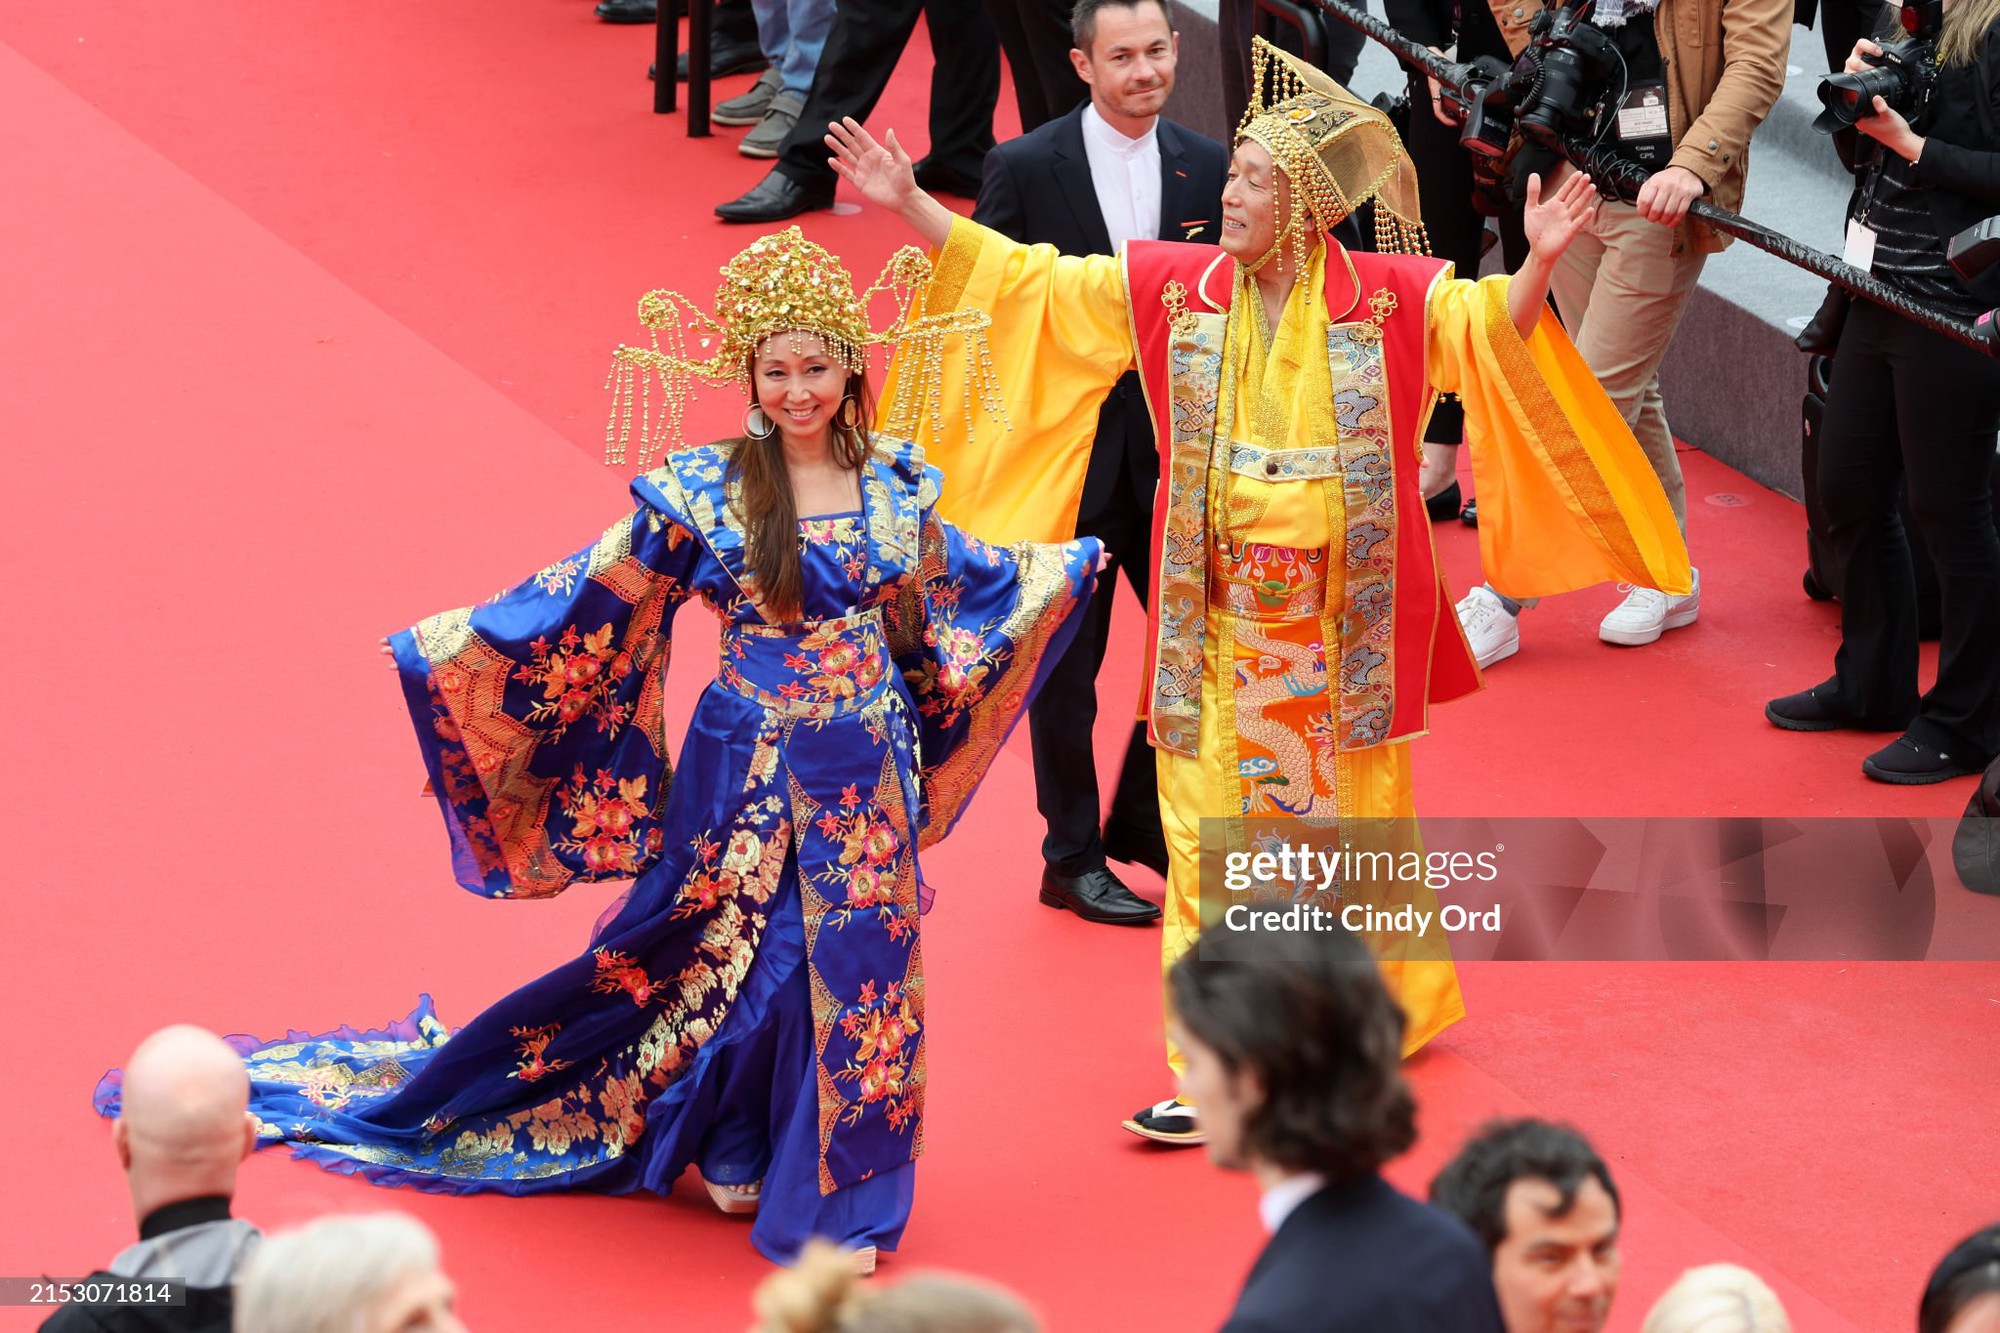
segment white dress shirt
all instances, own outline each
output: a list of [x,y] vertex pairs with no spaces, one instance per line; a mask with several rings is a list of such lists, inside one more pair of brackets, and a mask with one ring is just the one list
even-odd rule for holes
[[1325,1177],[1316,1173],[1305,1172],[1288,1177],[1266,1190],[1260,1197],[1259,1210],[1261,1218],[1268,1232],[1274,1234],[1294,1210],[1327,1185]]
[[1134,239],[1155,239],[1160,235],[1161,163],[1157,142],[1157,119],[1140,138],[1131,139],[1107,123],[1092,104],[1087,104],[1082,115],[1082,130],[1090,174],[1114,254]]

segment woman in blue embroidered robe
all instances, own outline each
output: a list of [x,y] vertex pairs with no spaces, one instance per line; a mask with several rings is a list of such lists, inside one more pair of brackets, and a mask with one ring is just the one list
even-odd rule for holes
[[[861,472],[862,511],[801,519],[802,607],[795,618],[765,615],[747,561],[727,445],[681,450],[632,485],[638,508],[590,546],[483,605],[433,616],[392,643],[462,885],[493,897],[547,897],[578,881],[634,879],[579,956],[509,995],[450,1037],[427,1004],[393,1028],[246,1047],[261,1135],[329,1168],[439,1192],[668,1189],[689,1163],[722,1188],[763,1182],[753,1242],[770,1258],[788,1260],[810,1235],[893,1250],[907,1217],[922,1129],[926,1045],[917,852],[946,834],[1074,626],[1099,556],[1096,542],[989,547],[935,517],[940,478],[912,445],[878,436]],[[673,781],[661,700],[675,609],[698,596],[723,620],[720,668],[693,711]],[[99,1085],[99,1110],[116,1114],[117,1075]]]

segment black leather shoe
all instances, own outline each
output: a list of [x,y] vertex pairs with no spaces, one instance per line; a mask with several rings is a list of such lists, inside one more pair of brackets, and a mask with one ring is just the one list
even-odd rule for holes
[[1478,527],[1477,508],[1476,496],[1471,500],[1466,502],[1459,516],[1461,522],[1468,526]]
[[765,223],[781,221],[809,211],[831,208],[835,192],[830,188],[816,190],[798,184],[782,172],[774,169],[756,186],[738,199],[716,206],[714,212],[725,221],[737,223]]
[[657,22],[658,10],[656,0],[600,0],[594,11],[599,20],[616,24],[651,24]]
[[1866,776],[1877,781],[1898,785],[1927,785],[1980,774],[1986,766],[1985,762],[1949,753],[1910,739],[1906,734],[1863,760],[1861,767]]
[[979,178],[938,166],[926,159],[915,164],[913,168],[913,176],[918,186],[931,193],[946,193],[969,199],[977,199],[981,183]]
[[1462,493],[1458,482],[1454,480],[1443,490],[1425,499],[1425,505],[1429,518],[1435,523],[1448,521],[1460,515]]
[[1039,898],[1047,906],[1070,910],[1086,921],[1104,924],[1139,925],[1148,924],[1160,918],[1162,909],[1134,894],[1107,868],[1099,868],[1077,876],[1064,876],[1048,866],[1044,872]]
[[1138,830],[1108,823],[1103,830],[1102,841],[1104,854],[1108,860],[1144,866],[1165,877],[1168,865],[1167,850],[1163,832],[1156,826],[1149,830]]
[[[710,59],[710,78],[719,78],[741,73],[763,72],[770,64],[759,48],[753,44],[716,42],[711,44]],[[677,79],[682,82],[688,81],[690,68],[687,51],[679,55],[676,70]],[[657,79],[657,65],[649,65],[648,79]]]

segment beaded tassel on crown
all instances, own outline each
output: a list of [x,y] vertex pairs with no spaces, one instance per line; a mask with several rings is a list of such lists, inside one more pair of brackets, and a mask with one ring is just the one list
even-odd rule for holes
[[[872,346],[897,344],[904,364],[902,390],[889,406],[883,429],[906,434],[926,412],[935,423],[941,407],[946,341],[956,335],[971,339],[965,406],[968,427],[975,402],[997,421],[1005,419],[985,334],[991,317],[976,308],[930,313],[924,295],[931,276],[931,261],[914,246],[897,250],[874,283],[857,297],[853,278],[837,258],[793,227],[758,239],[723,266],[710,315],[679,291],[654,290],[641,297],[638,317],[650,332],[650,345],[617,347],[607,386],[614,396],[606,434],[606,462],[623,465],[635,430],[639,440],[638,467],[648,468],[663,449],[682,445],[685,411],[701,383],[751,393],[750,366],[759,346],[775,335],[816,336],[827,355],[850,374],[865,374]],[[867,309],[877,295],[888,296],[895,315],[879,333],[869,329]]]
[[1324,73],[1259,38],[1252,41],[1252,95],[1236,136],[1262,145],[1290,181],[1293,204],[1279,244],[1289,243],[1299,268],[1321,235],[1365,203],[1372,202],[1378,251],[1427,255],[1415,171],[1392,124],[1381,111],[1353,96]]

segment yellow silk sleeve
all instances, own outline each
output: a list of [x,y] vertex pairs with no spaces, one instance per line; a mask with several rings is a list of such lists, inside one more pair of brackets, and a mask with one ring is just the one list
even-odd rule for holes
[[[946,476],[938,511],[952,525],[995,543],[1062,541],[1072,536],[1102,399],[1136,358],[1122,260],[1111,256],[1064,256],[1048,245],[1025,246],[961,217],[935,258],[925,306],[935,312],[972,306],[992,316],[987,339],[1007,422],[993,421],[975,402],[969,414],[962,367],[945,366],[937,409],[923,411],[913,438]],[[890,419],[903,370],[900,352],[885,386],[880,420]],[[946,349],[946,358],[976,355],[969,338]]]
[[1476,282],[1444,278],[1434,284],[1427,305],[1427,366],[1433,388],[1457,394],[1464,406],[1466,443],[1471,447],[1482,564],[1489,583],[1513,598],[1562,593],[1602,582],[1626,582],[1679,595],[1691,590],[1689,558],[1669,502],[1632,432],[1568,339],[1553,313],[1545,309],[1533,334],[1523,341],[1508,310],[1508,278],[1495,275]]

